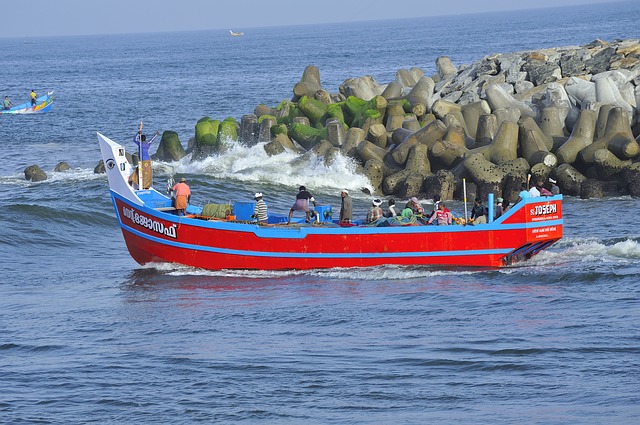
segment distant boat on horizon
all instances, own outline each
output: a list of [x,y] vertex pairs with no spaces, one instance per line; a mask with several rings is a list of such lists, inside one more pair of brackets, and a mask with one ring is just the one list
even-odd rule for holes
[[230,35],[233,36],[242,36],[245,34],[242,32],[234,32],[233,30],[229,30]]

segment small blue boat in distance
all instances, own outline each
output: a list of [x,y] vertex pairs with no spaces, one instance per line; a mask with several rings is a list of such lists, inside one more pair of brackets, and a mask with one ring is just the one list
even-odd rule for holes
[[41,113],[48,112],[52,107],[53,101],[54,99],[53,94],[53,90],[45,95],[41,96],[36,99],[36,104],[32,106],[31,102],[27,102],[22,104],[13,106],[9,109],[0,108],[0,115],[5,114],[28,114]]

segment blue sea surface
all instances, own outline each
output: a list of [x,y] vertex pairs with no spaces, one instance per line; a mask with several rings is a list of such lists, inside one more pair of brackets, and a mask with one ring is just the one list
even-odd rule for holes
[[[243,38],[221,31],[17,39],[0,39],[0,96],[9,95],[15,104],[28,100],[29,91],[55,91],[53,111],[37,116],[0,116],[0,140],[4,153],[0,166],[0,196],[3,213],[0,252],[0,424],[134,423],[415,424],[435,423],[640,424],[640,301],[640,233],[637,217],[640,201],[629,197],[585,200],[564,198],[565,238],[524,265],[499,270],[423,267],[394,267],[276,272],[244,271],[206,271],[172,265],[138,266],[128,254],[113,211],[105,175],[92,172],[99,160],[98,131],[134,150],[132,138],[141,120],[147,132],[176,130],[185,148],[200,117],[239,119],[262,103],[273,106],[290,97],[307,64],[319,67],[323,88],[335,93],[344,80],[369,74],[380,83],[391,82],[400,68],[419,67],[431,76],[438,56],[448,55],[456,65],[470,64],[490,54],[591,43],[595,39],[639,38],[640,2],[627,2],[512,12],[325,25],[245,29]],[[339,206],[339,190],[346,186],[354,195],[354,214],[364,217],[371,197],[359,190],[369,184],[349,159],[340,157],[332,164],[287,153],[269,158],[262,149],[239,146],[200,162],[154,163],[155,184],[162,187],[169,175],[188,175],[195,203],[247,200],[259,190],[275,212],[287,213],[298,185],[305,184],[321,204]],[[26,182],[23,170],[36,163],[49,175],[45,182]],[[61,160],[71,164],[68,172],[52,171]],[[462,202],[451,202],[454,212],[463,212]]]

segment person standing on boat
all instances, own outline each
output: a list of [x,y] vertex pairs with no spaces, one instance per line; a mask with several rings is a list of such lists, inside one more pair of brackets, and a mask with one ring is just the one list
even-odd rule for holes
[[179,216],[186,214],[186,209],[190,201],[191,193],[190,188],[186,182],[186,178],[182,177],[178,183],[174,185],[172,189],[175,194],[175,207]]
[[[153,179],[150,156],[149,153],[149,148],[152,143],[159,134],[158,130],[149,142],[146,141],[146,136],[142,132],[142,126],[140,129],[133,138],[134,143],[138,146],[139,161],[137,173],[142,168],[142,189],[147,189],[151,187]],[[139,175],[134,179],[134,183],[138,183],[139,179]]]
[[253,213],[252,217],[256,219],[259,223],[268,224],[268,217],[267,206],[263,198],[263,193],[255,193],[254,198],[256,202]]
[[12,106],[12,104],[8,96],[5,96],[3,104],[3,108],[6,110],[9,110]]
[[367,222],[369,223],[373,223],[377,221],[382,218],[383,218],[383,211],[381,207],[380,208],[381,202],[380,200],[376,198],[372,202],[372,207],[369,211],[367,215]]
[[37,95],[35,91],[33,90],[31,90],[30,97],[31,101],[31,105],[34,106],[36,105],[37,101]]
[[291,219],[294,211],[304,211],[306,215],[306,222],[310,224],[310,215],[311,211],[309,207],[309,202],[313,203],[314,207],[316,206],[316,202],[314,198],[311,193],[307,191],[305,186],[300,186],[298,194],[296,196],[296,200],[290,210],[287,224],[291,224]]
[[341,207],[340,212],[339,223],[344,224],[350,224],[352,221],[352,200],[349,195],[347,189],[343,189],[341,192]]

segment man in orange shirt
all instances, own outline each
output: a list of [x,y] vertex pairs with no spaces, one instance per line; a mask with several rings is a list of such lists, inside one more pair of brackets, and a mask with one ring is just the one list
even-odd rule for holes
[[189,187],[186,182],[186,178],[182,177],[179,183],[175,184],[172,189],[175,194],[175,207],[179,215],[185,215],[187,206],[190,201],[191,192]]

